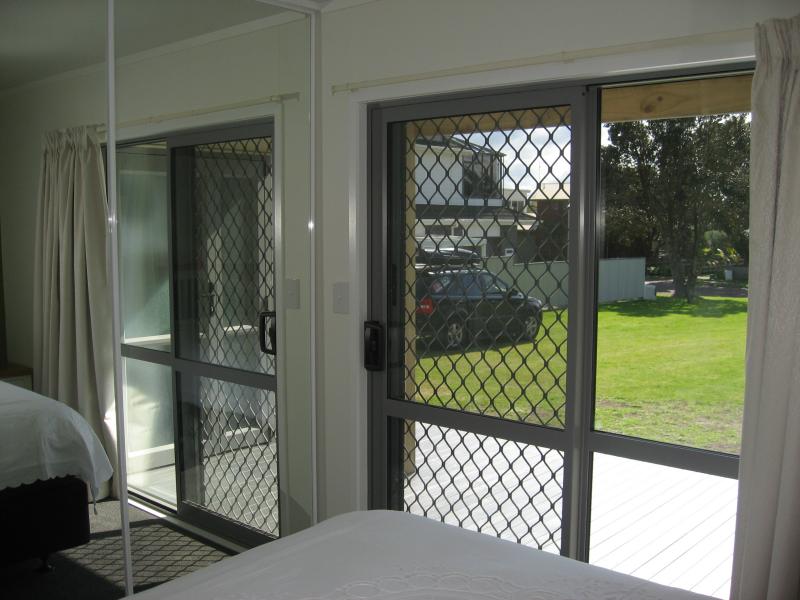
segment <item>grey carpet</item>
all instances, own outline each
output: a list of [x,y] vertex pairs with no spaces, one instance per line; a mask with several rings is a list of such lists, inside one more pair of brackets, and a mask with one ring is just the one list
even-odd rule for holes
[[[124,585],[120,531],[119,505],[116,501],[98,503],[98,515],[91,514],[91,541],[86,545],[57,553],[51,557],[52,572],[39,574],[36,570],[39,560],[26,561],[0,567],[0,597],[4,600],[111,600],[124,597]],[[132,507],[130,511],[132,550],[136,591],[141,591],[214,563],[228,556],[228,552],[183,533],[171,525]]]

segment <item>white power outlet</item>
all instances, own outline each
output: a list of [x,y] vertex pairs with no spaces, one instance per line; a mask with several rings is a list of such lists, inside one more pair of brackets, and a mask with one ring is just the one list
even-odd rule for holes
[[285,309],[300,309],[300,283],[299,279],[285,279],[284,286],[284,293]]
[[337,314],[350,314],[349,282],[335,282],[333,285],[333,312]]

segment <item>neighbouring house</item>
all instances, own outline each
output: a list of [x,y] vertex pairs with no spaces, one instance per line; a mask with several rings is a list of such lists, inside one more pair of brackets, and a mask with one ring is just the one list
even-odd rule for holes
[[437,134],[432,136],[420,136],[415,140],[414,165],[414,193],[417,218],[415,234],[419,247],[428,250],[446,250],[458,248],[475,251],[484,257],[499,256],[514,256],[536,227],[537,219],[535,214],[527,210],[529,190],[503,187],[506,169],[503,162],[504,154],[486,145],[481,146],[459,137]]
[[415,141],[413,181],[417,221],[414,229],[419,247],[428,251],[458,249],[474,251],[484,258],[495,257],[511,258],[516,262],[540,262],[566,259],[570,186],[569,182],[538,181],[533,191],[516,186],[509,187],[508,168],[504,161],[504,153],[457,136],[446,136],[439,133],[431,136],[419,136]]

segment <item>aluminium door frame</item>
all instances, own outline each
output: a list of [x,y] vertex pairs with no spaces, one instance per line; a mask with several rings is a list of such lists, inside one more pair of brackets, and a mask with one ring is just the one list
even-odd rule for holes
[[[176,362],[173,371],[176,376],[175,400],[178,405],[178,421],[181,468],[177,470],[179,487],[177,510],[179,517],[217,534],[245,545],[257,545],[275,538],[226,517],[186,503],[184,491],[186,485],[199,484],[186,475],[185,467],[198,466],[198,448],[189,456],[182,454],[188,450],[185,443],[187,439],[187,428],[196,427],[197,420],[193,409],[192,394],[186,386],[188,381],[194,380],[201,375],[234,384],[253,387],[275,392],[278,445],[282,442],[281,427],[282,417],[278,409],[277,384],[280,373],[276,364],[275,375],[270,375],[189,359],[181,356],[187,332],[182,326],[181,320],[173,318],[173,356],[182,362]],[[186,237],[178,235],[178,227],[185,227],[186,223],[177,219],[179,207],[177,172],[180,167],[174,157],[177,149],[197,145],[263,137],[270,137],[273,142],[272,158],[274,168],[274,121],[270,119],[259,122],[239,123],[228,126],[204,128],[167,137],[171,179],[170,192],[171,210],[173,215],[171,276],[173,288],[176,293],[179,274],[178,256],[174,242]],[[181,306],[181,298],[177,292],[171,299],[173,315],[180,316],[187,307]],[[280,456],[286,456],[278,446],[276,465],[278,472],[276,482],[280,488],[281,477]],[[279,279],[273,271],[275,296],[277,303]],[[282,510],[281,493],[278,489],[278,512],[280,525]],[[196,432],[192,437],[197,445],[200,437]],[[273,228],[277,231],[277,225],[273,221]]]
[[[563,452],[561,554],[570,554],[576,529],[573,515],[579,515],[577,479],[567,475],[581,466],[582,440],[573,435],[572,421],[584,411],[574,408],[582,401],[574,384],[578,354],[571,349],[579,347],[581,338],[576,327],[568,325],[564,428],[560,429],[388,398],[388,369],[370,374],[368,382],[370,455],[368,461],[370,477],[369,508],[397,507],[402,499],[388,496],[391,480],[392,458],[389,453],[398,442],[398,431],[390,431],[399,418],[416,420],[435,425],[450,427]],[[391,187],[388,144],[391,140],[388,129],[392,123],[459,115],[553,106],[570,106],[571,115],[570,164],[570,184],[579,189],[583,181],[584,140],[575,136],[576,124],[584,122],[586,113],[586,94],[583,87],[561,85],[465,94],[372,105],[368,111],[370,143],[368,177],[370,200],[368,210],[368,266],[369,318],[388,324],[389,244],[389,195]],[[579,285],[583,261],[578,258],[582,250],[578,243],[583,237],[572,234],[585,226],[581,222],[591,211],[579,208],[583,195],[570,202],[568,244],[568,284],[570,291]],[[567,313],[587,312],[579,303],[584,297],[569,292]],[[393,358],[387,351],[387,361]]]
[[[502,86],[485,90],[439,94],[409,99],[372,102],[367,107],[367,286],[367,318],[386,322],[386,311],[381,299],[387,288],[387,219],[385,214],[387,181],[386,136],[387,120],[381,116],[387,109],[415,106],[519,92],[531,92],[579,87],[584,95],[583,112],[585,127],[580,131],[574,128],[571,135],[581,143],[579,200],[580,214],[570,214],[570,239],[569,312],[582,321],[574,339],[568,338],[568,359],[579,354],[577,371],[572,405],[567,403],[567,423],[575,423],[579,430],[571,439],[570,452],[565,452],[564,503],[562,518],[562,553],[586,562],[589,558],[592,468],[593,453],[602,453],[727,478],[738,478],[740,456],[594,430],[594,415],[596,359],[598,263],[602,209],[600,198],[600,94],[603,87],[642,84],[753,73],[755,63],[749,60],[686,68],[668,69],[522,85]],[[385,371],[367,374],[368,432],[368,502],[370,508],[387,507],[388,464],[381,464],[387,458],[386,428],[387,417],[382,402],[386,397],[387,379]],[[453,426],[455,410],[437,409],[444,412],[436,421]],[[574,457],[568,482],[566,465],[569,454]],[[573,237],[580,237],[580,244],[573,256]],[[412,403],[396,400],[398,406]],[[570,490],[570,500],[567,504],[567,485]],[[578,269],[582,276],[574,282]],[[573,295],[577,304],[573,313]]]
[[[168,160],[167,173],[167,208],[169,283],[169,317],[171,337],[170,352],[127,344],[119,340],[122,357],[170,367],[172,376],[173,440],[176,465],[176,509],[168,508],[155,501],[159,507],[165,508],[187,522],[209,532],[247,547],[252,547],[277,538],[235,522],[220,515],[211,515],[206,512],[183,503],[185,479],[184,435],[186,414],[182,412],[184,390],[182,376],[205,376],[231,383],[275,392],[278,444],[278,506],[280,531],[286,527],[286,514],[283,490],[286,478],[285,470],[280,467],[280,457],[285,455],[285,432],[281,431],[283,407],[280,393],[281,361],[277,361],[275,376],[203,362],[179,356],[181,333],[177,317],[179,313],[179,299],[177,293],[177,255],[175,243],[179,237],[176,232],[181,225],[176,218],[177,202],[175,195],[175,163],[173,153],[174,148],[206,143],[231,141],[265,136],[272,137],[272,154],[274,215],[273,219],[275,254],[274,267],[276,312],[281,316],[282,300],[279,289],[282,273],[282,251],[280,247],[281,202],[278,139],[279,127],[277,114],[225,124],[209,125],[140,138],[126,139],[116,147],[132,146],[148,142],[165,142]],[[279,317],[277,347],[283,348],[284,330]]]

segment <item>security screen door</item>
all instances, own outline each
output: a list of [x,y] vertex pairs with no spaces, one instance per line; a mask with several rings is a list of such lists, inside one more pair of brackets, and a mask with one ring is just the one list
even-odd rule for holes
[[577,235],[572,235],[578,218],[576,165],[582,143],[574,134],[583,118],[582,90],[564,87],[557,91],[518,92],[373,107],[371,114],[371,199],[370,318],[386,324],[386,369],[373,372],[370,378],[372,506],[403,510],[557,553],[566,553],[573,486],[573,390],[568,382],[573,365],[572,296]]
[[175,210],[176,296],[178,356],[194,362],[194,369],[180,374],[180,395],[183,496],[178,509],[188,516],[238,526],[240,538],[246,530],[278,537],[279,529],[275,346],[274,212],[271,126],[186,136],[172,139]]
[[271,123],[185,135],[168,139],[171,161],[173,208],[174,303],[176,338],[176,386],[179,421],[179,514],[205,528],[249,544],[280,535],[276,394],[275,286],[275,258],[272,127]]
[[276,235],[272,121],[261,122],[166,136],[162,139],[130,143],[118,149],[120,171],[121,235],[123,290],[125,385],[128,409],[130,488],[143,497],[176,510],[181,518],[203,529],[244,545],[254,545],[280,535],[278,444],[276,325]]

